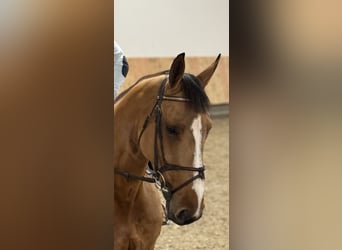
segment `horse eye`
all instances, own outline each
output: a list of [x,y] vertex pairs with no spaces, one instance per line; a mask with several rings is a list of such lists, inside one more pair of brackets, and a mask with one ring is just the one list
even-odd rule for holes
[[176,127],[172,126],[167,126],[166,129],[168,134],[171,135],[177,135],[178,133],[178,131]]

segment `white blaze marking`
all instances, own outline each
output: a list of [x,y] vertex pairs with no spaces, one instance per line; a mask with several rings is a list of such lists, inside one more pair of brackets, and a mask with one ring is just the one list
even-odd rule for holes
[[[194,137],[195,145],[194,152],[193,167],[198,168],[202,167],[202,154],[201,150],[202,146],[202,128],[201,117],[199,114],[193,121],[191,128]],[[197,179],[193,181],[192,188],[196,193],[197,194],[198,204],[197,210],[194,216],[197,217],[201,214],[200,213],[201,202],[203,198],[204,192],[204,180],[197,178]],[[194,172],[194,176],[198,174],[198,172]]]

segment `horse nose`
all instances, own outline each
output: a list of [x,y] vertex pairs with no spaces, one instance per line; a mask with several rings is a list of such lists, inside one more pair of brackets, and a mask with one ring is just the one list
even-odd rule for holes
[[189,210],[188,209],[184,209],[180,211],[176,216],[177,219],[180,223],[185,224],[186,222],[191,220],[192,218],[192,216]]

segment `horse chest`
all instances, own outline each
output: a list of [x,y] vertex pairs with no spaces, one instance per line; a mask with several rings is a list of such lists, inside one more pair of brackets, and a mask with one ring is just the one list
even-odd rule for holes
[[156,240],[160,233],[161,225],[148,223],[147,221],[142,218],[132,218],[132,219],[123,224],[115,226],[114,231],[114,249],[123,250],[153,250]]
[[[143,184],[148,185],[140,189],[135,199],[128,202],[114,202],[114,239],[118,239],[114,241],[115,249],[124,250],[130,249],[139,250],[153,250],[157,238],[160,234],[163,216],[159,195],[154,186],[150,184]],[[145,199],[147,195],[150,199]]]

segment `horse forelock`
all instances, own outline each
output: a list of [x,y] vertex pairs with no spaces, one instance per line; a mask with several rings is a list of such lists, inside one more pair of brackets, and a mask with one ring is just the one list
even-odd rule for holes
[[189,73],[185,73],[183,76],[182,83],[182,88],[184,95],[185,98],[189,99],[189,103],[188,104],[191,109],[195,112],[197,113],[201,113],[208,112],[210,104],[209,98],[208,97],[201,84],[199,79],[193,75]]

